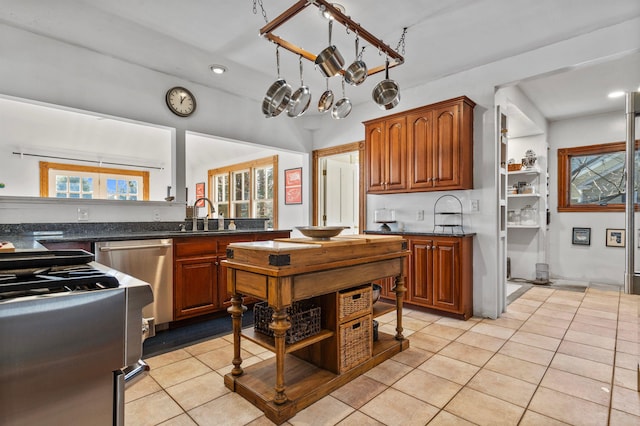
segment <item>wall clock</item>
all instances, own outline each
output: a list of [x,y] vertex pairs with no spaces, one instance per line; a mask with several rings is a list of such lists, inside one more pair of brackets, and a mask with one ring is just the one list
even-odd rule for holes
[[170,110],[175,114],[182,117],[190,116],[196,110],[196,100],[193,94],[188,90],[182,87],[173,87],[166,92],[166,103]]

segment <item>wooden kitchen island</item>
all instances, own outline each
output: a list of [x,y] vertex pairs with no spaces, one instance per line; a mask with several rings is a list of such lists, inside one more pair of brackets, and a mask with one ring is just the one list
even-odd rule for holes
[[[400,236],[350,235],[323,240],[304,238],[245,243],[231,243],[227,249],[227,287],[232,296],[232,306],[227,309],[232,316],[234,349],[233,370],[224,377],[225,385],[258,407],[276,424],[281,424],[301,410],[387,359],[410,346],[402,334],[402,307],[404,291],[405,259],[409,254],[406,241]],[[285,343],[285,337],[291,326],[286,308],[299,301],[309,302],[321,308],[321,327],[318,333],[293,343]],[[246,308],[243,304],[243,296],[250,296],[267,302],[273,313],[269,327],[273,333],[273,338],[249,328],[241,329],[241,318]],[[371,304],[371,281],[386,277],[395,277],[396,304],[380,303]],[[241,346],[242,337],[274,352],[276,357],[242,368]],[[373,341],[371,329],[372,318],[396,310],[397,325],[395,336],[379,332],[377,341]],[[366,308],[357,312],[348,311],[349,303],[354,301]]]

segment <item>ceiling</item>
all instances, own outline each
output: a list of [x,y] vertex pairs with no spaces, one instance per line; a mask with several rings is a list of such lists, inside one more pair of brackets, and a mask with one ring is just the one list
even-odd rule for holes
[[[194,0],[188,1],[162,0],[20,0],[0,0],[0,23],[16,27],[78,46],[192,82],[261,102],[268,88],[276,79],[275,45],[257,35],[265,23],[260,6],[262,2],[268,19],[272,20],[293,4],[294,0],[261,0],[253,13],[254,0]],[[350,0],[338,0],[355,22],[395,49],[404,27],[408,27],[404,52],[405,63],[390,70],[390,77],[398,83],[402,92],[440,78],[510,57],[629,20],[640,16],[640,3],[636,0],[485,0],[405,0],[394,2],[391,9],[378,3]],[[556,74],[521,83],[521,87],[548,118],[557,119],[612,108],[601,101],[611,78],[623,90],[637,90],[640,85],[640,63],[637,52],[629,62],[612,62],[572,70],[571,76]],[[320,17],[314,4],[273,32],[283,38],[316,54],[328,45],[327,21]],[[313,97],[309,115],[314,114],[317,100],[325,88],[325,80],[310,62],[304,61],[304,81],[311,89]],[[300,84],[297,56],[281,48],[280,74],[295,90]],[[354,58],[354,33],[347,34],[343,26],[335,25],[332,40],[341,52],[348,67]],[[346,95],[355,104],[371,101],[371,90],[384,77],[381,73],[370,77],[359,87],[347,86]],[[383,64],[384,59],[373,46],[365,44],[364,61],[371,67]],[[210,64],[223,64],[229,71],[219,77],[210,71]],[[337,76],[330,81],[331,89],[341,98],[340,84]]]

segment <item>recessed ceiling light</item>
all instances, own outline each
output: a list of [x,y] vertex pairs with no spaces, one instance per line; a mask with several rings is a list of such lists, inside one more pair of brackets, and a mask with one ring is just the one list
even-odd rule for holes
[[209,66],[209,68],[214,74],[218,74],[219,75],[224,73],[228,70],[227,69],[225,66],[216,64],[213,64]]
[[609,98],[616,98],[624,96],[625,92],[623,91],[613,91],[615,92],[610,92],[608,95]]

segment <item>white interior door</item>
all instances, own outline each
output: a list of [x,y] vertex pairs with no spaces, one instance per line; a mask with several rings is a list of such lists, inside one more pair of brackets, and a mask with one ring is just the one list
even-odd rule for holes
[[341,226],[350,227],[342,232],[343,234],[358,233],[358,202],[359,198],[358,189],[358,170],[357,161],[355,164],[340,158],[327,158],[325,164],[325,172],[324,176],[325,194],[324,213],[326,226]]

